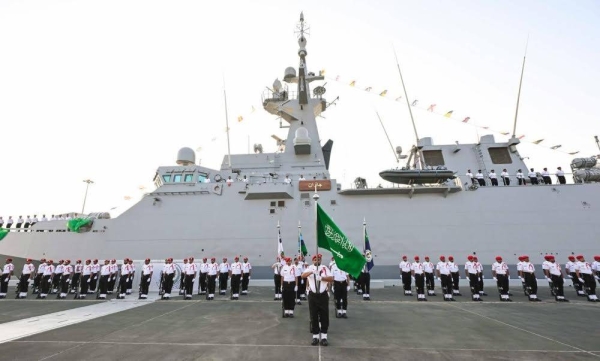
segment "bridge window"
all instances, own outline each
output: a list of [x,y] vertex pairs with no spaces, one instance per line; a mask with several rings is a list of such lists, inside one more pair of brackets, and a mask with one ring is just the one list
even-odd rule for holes
[[491,158],[493,164],[512,164],[512,159],[510,156],[509,151],[507,147],[496,147],[492,148],[489,148],[488,151]]
[[277,206],[280,207],[285,207],[285,201],[278,201],[278,202]]
[[441,150],[428,150],[426,151],[422,151],[424,157],[425,163],[429,166],[441,166],[445,165],[443,155]]
[[202,173],[201,172],[198,176],[198,183],[202,183],[207,179],[207,175]]
[[171,182],[171,175],[163,175],[163,179],[165,183],[167,183]]
[[192,182],[193,180],[193,174],[185,174],[184,178],[184,182]]
[[182,176],[181,174],[175,174],[173,177],[173,182],[181,182]]

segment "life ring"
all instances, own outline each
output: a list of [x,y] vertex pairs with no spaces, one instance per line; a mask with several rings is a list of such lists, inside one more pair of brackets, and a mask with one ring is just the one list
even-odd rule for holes
[[222,178],[220,174],[216,174],[214,177],[215,182],[221,182],[222,180]]

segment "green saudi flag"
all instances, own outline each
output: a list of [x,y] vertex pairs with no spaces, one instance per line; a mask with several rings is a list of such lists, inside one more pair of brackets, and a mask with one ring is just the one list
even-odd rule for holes
[[6,235],[10,232],[6,229],[0,229],[0,240],[1,240],[6,237]]
[[357,278],[360,274],[366,262],[366,260],[362,254],[337,226],[321,207],[320,205],[317,205],[317,239],[318,247],[329,250],[333,254],[337,267],[342,270]]

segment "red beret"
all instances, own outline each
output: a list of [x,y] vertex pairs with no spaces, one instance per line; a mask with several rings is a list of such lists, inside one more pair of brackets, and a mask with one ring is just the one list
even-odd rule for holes
[[500,256],[496,256],[496,258],[494,258],[498,261],[501,261],[502,259],[502,257]]
[[446,257],[442,255],[441,257],[440,255],[440,260],[442,260],[442,262],[445,258]]

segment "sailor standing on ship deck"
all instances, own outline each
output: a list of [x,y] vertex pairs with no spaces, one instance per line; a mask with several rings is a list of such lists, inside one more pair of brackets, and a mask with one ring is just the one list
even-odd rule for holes
[[183,260],[183,264],[184,263],[181,270],[180,280],[179,289],[179,295],[184,295],[185,289],[185,277],[188,265],[188,259],[186,258],[184,259]]
[[452,255],[448,256],[448,268],[450,269],[452,285],[452,294],[458,296],[462,296],[460,292],[459,285],[460,277],[459,266],[454,262],[454,258]]
[[600,255],[596,255],[595,257],[594,255],[594,261],[592,264],[592,269],[594,272],[594,278],[599,281],[600,281]]
[[541,173],[544,183],[545,184],[552,184],[551,178],[549,173],[547,169],[548,168],[543,168],[543,170]]
[[517,174],[516,172],[516,177],[518,181],[518,185],[526,185],[525,179],[524,178],[524,174],[523,174],[521,169],[518,169]]
[[56,266],[55,271],[53,276],[52,285],[53,287],[51,293],[53,294],[57,293],[60,287],[60,282],[62,277],[64,266],[64,260],[59,260],[59,264]]
[[491,185],[494,186],[498,186],[498,182],[497,175],[494,170],[490,170],[492,171],[488,175],[491,181]]
[[467,256],[468,261],[465,264],[465,273],[466,277],[469,281],[470,287],[472,294],[472,301],[483,301],[480,297],[479,288],[479,276],[478,278],[479,271],[477,266],[472,255]]
[[93,261],[92,268],[92,272],[91,279],[89,287],[88,294],[92,294],[96,292],[97,283],[98,283],[100,269],[100,265],[98,263],[98,259],[94,259]]
[[132,292],[133,285],[133,281],[135,276],[135,267],[133,264],[133,260],[130,258],[129,257],[128,263],[130,267],[129,268],[129,275],[127,283],[127,288],[126,295],[130,295]]
[[561,167],[557,167],[556,174],[558,181],[559,184],[566,184],[566,180],[564,174],[564,172]]
[[403,285],[404,291],[404,295],[411,296],[412,296],[411,285],[412,281],[411,274],[411,266],[410,262],[407,261],[407,257],[405,254],[403,257],[402,255],[402,260],[399,265],[400,272],[401,278]]
[[60,294],[56,297],[59,299],[65,299],[69,291],[71,281],[71,277],[73,272],[73,268],[71,264],[70,265],[71,261],[67,259],[63,267],[63,272],[60,283]]
[[[370,275],[367,262],[365,264],[359,277],[359,285],[362,295],[363,300],[370,300]],[[363,255],[366,259],[367,254],[365,251]]]
[[321,265],[322,255],[318,254],[313,257],[313,265],[307,267],[306,271],[302,274],[302,278],[306,279],[308,283],[309,297],[308,295],[310,317],[311,321],[311,331],[313,336],[311,345],[316,346],[319,344],[319,337],[321,346],[328,346],[327,335],[329,324],[329,319],[328,306],[329,302],[328,289],[329,283],[333,281],[333,277],[329,269],[325,266]]
[[302,291],[300,287],[301,282],[303,282],[301,275],[303,273],[303,269],[299,261],[298,257],[295,257],[293,266],[294,266],[295,275],[297,282],[297,286],[298,286],[295,293],[295,302],[297,305],[301,305],[301,301],[300,299],[302,292],[301,294]]
[[149,263],[151,262],[149,258],[145,259],[145,263],[142,268],[142,275],[140,283],[140,292],[139,299],[146,299],[148,294],[149,286],[150,283],[152,278],[153,270],[153,265]]
[[481,170],[478,170],[478,172],[475,176],[478,182],[479,186],[486,186],[484,176]]
[[552,279],[549,272],[550,264],[550,255],[545,255],[544,257],[544,261],[542,264],[542,269],[545,277],[549,284],[550,291],[552,296],[556,296],[555,293]]
[[112,294],[114,291],[114,289],[119,269],[118,265],[116,263],[116,259],[112,259],[111,262],[110,266],[111,276],[109,280],[107,292],[109,293],[107,294]]
[[26,298],[28,293],[28,285],[30,278],[31,280],[35,271],[35,266],[31,263],[32,261],[31,259],[27,259],[25,264],[24,264],[23,268],[19,282],[19,295],[15,298],[19,299],[22,298]]
[[242,295],[246,295],[248,294],[248,290],[249,282],[251,278],[251,272],[252,268],[251,264],[248,262],[248,257],[244,257],[242,267],[243,274],[242,275],[242,289],[241,293]]
[[505,186],[509,186],[510,184],[510,177],[508,171],[507,173],[507,169],[503,169],[502,174],[501,172],[501,177],[503,181],[503,185]]
[[202,295],[206,294],[207,288],[207,278],[209,266],[208,262],[206,257],[204,257],[201,264],[200,265],[199,286],[199,290],[198,295]]
[[474,176],[470,169],[468,169],[466,174],[467,178],[469,178],[471,181],[472,185],[475,185],[476,181]]
[[482,296],[487,296],[487,293],[484,292],[484,285],[483,278],[484,280],[483,271],[483,265],[479,262],[478,261],[478,257],[474,255],[473,260],[476,265],[476,269],[478,270],[478,274],[479,294]]
[[121,267],[121,275],[119,279],[117,300],[118,299],[124,299],[127,291],[127,286],[129,279],[132,267],[129,263],[129,259],[125,258],[123,263]]
[[534,168],[531,168],[529,174],[528,172],[528,176],[532,185],[536,185],[540,184],[538,182],[537,174],[534,170]]
[[99,299],[106,299],[107,291],[108,287],[108,283],[111,276],[112,267],[110,265],[110,260],[106,259],[103,266],[101,267],[100,272],[99,289],[99,293],[97,297]]
[[228,278],[229,278],[230,266],[228,262],[227,264],[227,258],[223,258],[223,262],[219,265],[219,294],[221,295],[225,295],[227,290]]

